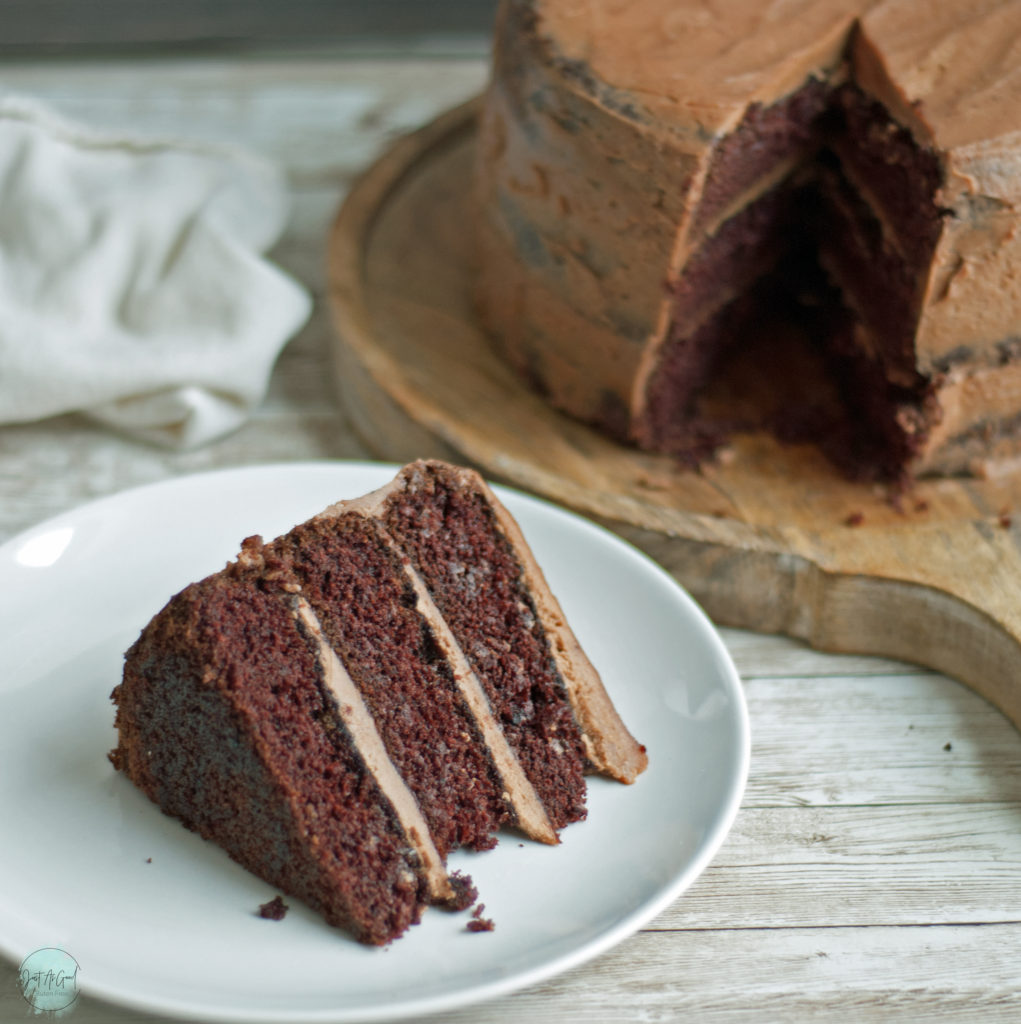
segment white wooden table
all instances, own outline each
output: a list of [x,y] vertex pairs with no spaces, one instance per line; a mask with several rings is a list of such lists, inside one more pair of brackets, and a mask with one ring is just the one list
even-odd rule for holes
[[[692,889],[646,928],[595,962],[539,987],[443,1018],[460,1021],[806,1021],[933,1020],[1016,1021],[1021,1019],[1021,738],[999,714],[957,683],[904,664],[818,654],[784,639],[722,631],[745,682],[753,733],[751,774],[744,804],[722,852]],[[370,59],[349,54],[209,60],[0,66],[3,88],[33,94],[99,126],[241,142],[278,159],[289,168],[295,197],[292,225],[273,256],[317,295],[317,313],[280,359],[268,399],[250,423],[228,439],[193,453],[171,454],[119,438],[73,415],[0,430],[0,541],[54,513],[127,487],[204,469],[281,460],[365,458],[368,454],[348,427],[331,385],[327,352],[330,327],[322,301],[324,237],[337,205],[355,175],[390,138],[478,91],[485,77],[485,57],[471,50]],[[12,964],[0,961],[0,1023],[30,1017]],[[80,1022],[152,1019],[81,998],[72,1012]]]

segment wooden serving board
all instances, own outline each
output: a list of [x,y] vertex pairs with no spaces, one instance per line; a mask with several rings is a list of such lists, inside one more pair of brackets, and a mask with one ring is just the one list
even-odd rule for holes
[[378,456],[398,461],[435,456],[473,464],[491,477],[554,500],[602,522],[642,548],[675,575],[718,623],[798,636],[819,649],[891,656],[929,666],[973,686],[1021,728],[1021,467],[1006,467],[985,479],[955,478],[920,482],[897,509],[882,490],[844,480],[816,450],[752,435],[735,438],[729,460],[697,471],[681,469],[671,459],[630,450],[553,411],[498,358],[473,318],[469,295],[472,262],[470,193],[477,104],[469,102],[398,142],[358,181],[337,217],[329,242],[329,289],[334,322],[336,379],[355,429]]

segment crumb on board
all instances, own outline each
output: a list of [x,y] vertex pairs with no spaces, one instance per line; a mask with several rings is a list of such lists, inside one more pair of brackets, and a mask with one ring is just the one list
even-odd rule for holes
[[844,521],[845,525],[851,527],[856,527],[861,525],[864,523],[865,519],[864,513],[860,511],[853,511],[847,515]]
[[660,491],[667,490],[671,484],[670,480],[661,474],[656,474],[648,472],[641,472],[635,477],[635,482],[638,487],[646,490],[655,491]]
[[281,897],[277,895],[270,901],[259,906],[258,916],[262,918],[277,921],[282,920],[286,914],[289,908],[283,901]]

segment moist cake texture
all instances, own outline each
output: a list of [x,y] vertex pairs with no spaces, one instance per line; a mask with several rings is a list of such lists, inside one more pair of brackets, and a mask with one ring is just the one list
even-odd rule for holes
[[845,470],[885,478],[976,470],[987,457],[1021,450],[1021,364],[1017,359],[1021,301],[1021,2],[982,0],[964,6],[927,0],[798,0],[786,4],[730,0],[711,5],[691,0],[503,0],[496,27],[493,74],[481,118],[477,168],[478,268],[475,296],[480,316],[514,366],[555,405],[629,443],[684,455],[716,443],[699,416],[699,399],[733,348],[778,310],[823,353],[842,403]]
[[629,783],[646,767],[645,750],[629,735],[565,621],[513,520],[477,474],[439,462],[406,466],[391,483],[364,498],[339,503],[267,544],[252,536],[226,569],[186,588],[155,616],[126,655],[123,680],[113,693],[119,742],[110,760],[166,812],[225,849],[239,863],[368,944],[384,944],[402,933],[431,904],[462,909],[475,895],[469,879],[448,876],[443,863],[451,849],[490,849],[501,827],[514,827],[540,842],[557,843],[559,829],[586,816],[584,772],[595,770]]

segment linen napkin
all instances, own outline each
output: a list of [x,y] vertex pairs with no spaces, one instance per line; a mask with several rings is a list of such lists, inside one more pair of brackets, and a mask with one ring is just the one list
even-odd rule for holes
[[306,321],[311,305],[307,292],[262,256],[284,229],[289,201],[283,177],[271,164],[236,148],[106,135],[66,120],[36,101],[19,97],[0,98],[0,423],[26,422],[74,410],[145,439],[181,449],[200,445],[237,428],[264,397],[271,369],[283,345]]

